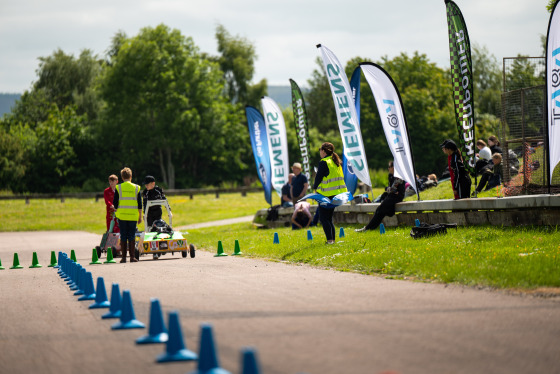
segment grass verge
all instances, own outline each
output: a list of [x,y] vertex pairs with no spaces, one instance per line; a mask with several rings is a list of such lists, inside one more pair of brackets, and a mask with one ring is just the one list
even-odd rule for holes
[[[313,240],[307,240],[307,230],[294,231],[288,228],[270,230],[254,228],[247,223],[227,226],[190,230],[187,239],[196,246],[216,253],[218,240],[222,241],[226,253],[233,253],[235,239],[239,240],[241,250],[245,256],[297,263],[302,263],[345,271],[352,271],[367,274],[378,274],[400,279],[413,279],[478,286],[527,290],[543,287],[560,287],[560,233],[558,227],[503,228],[497,227],[461,227],[451,230],[445,235],[415,240],[409,236],[410,227],[387,228],[387,234],[381,235],[377,232],[355,233],[353,227],[345,227],[345,238],[338,238],[336,245],[326,245],[323,231],[319,226],[311,229]],[[280,244],[273,244],[274,231],[279,233]]]

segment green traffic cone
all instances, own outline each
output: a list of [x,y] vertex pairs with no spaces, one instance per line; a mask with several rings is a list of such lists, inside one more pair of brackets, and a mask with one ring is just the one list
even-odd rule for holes
[[239,242],[236,238],[235,242],[235,246],[233,255],[240,255],[243,253],[240,251],[240,247]]
[[33,252],[33,254],[32,265],[28,268],[40,268],[43,266],[41,265],[40,265],[38,261],[37,252]]
[[22,267],[19,262],[19,257],[17,251],[15,254],[14,252],[13,262],[13,266],[9,268],[12,269],[23,269],[23,265]]
[[221,241],[218,241],[218,245],[217,254],[213,256],[215,257],[219,257],[228,256],[227,254],[223,252],[223,248],[222,243]]
[[76,257],[74,249],[72,249],[71,252],[71,257],[70,255],[71,260],[77,263]]
[[113,258],[112,248],[110,247],[108,247],[107,250],[107,260],[103,263],[116,263],[116,262]]
[[55,253],[55,251],[51,251],[51,261],[49,265],[48,266],[48,267],[52,267],[57,266],[57,261]]
[[102,263],[99,259],[97,253],[97,251],[94,247],[92,250],[92,262],[90,262],[90,266],[92,264],[102,264]]
[[0,270],[4,270],[5,268],[2,266],[1,259],[0,260]]

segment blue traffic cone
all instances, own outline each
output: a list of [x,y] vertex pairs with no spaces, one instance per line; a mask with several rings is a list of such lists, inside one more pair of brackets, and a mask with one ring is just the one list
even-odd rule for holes
[[79,296],[84,295],[85,281],[85,273],[87,273],[87,270],[80,265],[79,269],[78,270],[78,274],[77,278],[78,280],[77,285],[78,289],[74,294],[74,296]]
[[65,253],[61,252],[59,252],[60,257],[58,263],[59,261],[58,272],[59,276],[64,277],[65,275],[67,255]]
[[64,252],[60,251],[58,253],[57,259],[57,263],[52,267],[59,269],[61,268],[61,261],[63,257],[62,255],[63,253]]
[[77,279],[76,277],[75,270],[79,267],[81,267],[81,265],[77,264],[70,260],[69,259],[69,263],[67,265],[68,271],[66,272],[66,276],[63,278],[69,286],[70,285],[77,283]]
[[342,227],[340,227],[339,236],[339,238],[345,237],[345,235],[344,228]]
[[247,347],[242,350],[242,370],[241,374],[259,374],[260,371],[256,355],[256,351],[252,348]]
[[420,226],[420,222],[419,219],[415,219],[415,226],[418,227]]
[[310,241],[308,240],[313,240],[313,236],[312,235],[311,230],[307,230],[307,240]]
[[79,290],[80,288],[79,286],[81,269],[84,268],[79,264],[72,262],[74,261],[68,260],[70,261],[69,268],[70,266],[69,276],[66,282],[70,289],[70,290],[75,291]]
[[279,244],[279,237],[277,232],[275,232],[274,235],[273,244]]
[[178,312],[177,311],[173,311],[168,314],[169,323],[168,321],[168,339],[166,345],[166,351],[157,357],[156,362],[160,363],[164,362],[183,361],[192,361],[198,358],[197,354],[187,349],[183,339]]
[[66,281],[71,277],[72,264],[75,264],[68,258],[67,254],[65,257],[64,255],[64,270],[61,275],[61,278]]
[[110,303],[108,300],[105,286],[103,277],[98,277],[97,280],[97,284],[95,296],[95,302],[88,307],[90,309],[108,308],[110,307]]
[[167,328],[166,330],[165,326],[164,321],[160,304],[158,299],[152,297],[151,302],[149,327],[148,331],[148,335],[138,338],[136,341],[137,344],[142,344],[163,343],[167,342],[168,338]]
[[120,318],[121,314],[121,299],[119,285],[113,282],[112,287],[111,300],[109,310],[106,314],[102,315],[102,319]]
[[83,288],[83,292],[84,292],[83,296],[78,299],[78,301],[91,300],[95,300],[96,296],[93,280],[91,272],[86,272],[83,279],[84,283]]
[[198,364],[197,369],[189,374],[229,374],[231,373],[219,367],[218,359],[212,331],[212,326],[209,324],[201,324],[201,332]]
[[386,232],[385,227],[383,223],[381,223],[379,227],[380,229],[380,234],[385,234]]
[[144,324],[136,319],[129,289],[123,291],[121,312],[120,321],[112,325],[111,329],[115,330],[124,329],[141,328],[145,328]]

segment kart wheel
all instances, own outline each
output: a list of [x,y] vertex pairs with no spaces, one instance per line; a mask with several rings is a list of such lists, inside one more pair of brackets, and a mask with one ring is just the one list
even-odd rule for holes
[[98,258],[101,258],[102,250],[100,246],[96,246],[95,249],[97,253]]
[[190,254],[191,259],[192,258],[196,257],[195,256],[196,247],[192,244],[191,243],[189,247],[190,251],[189,250]]
[[189,251],[182,251],[181,254],[182,252],[182,257],[185,258],[187,257],[188,253],[187,252]]

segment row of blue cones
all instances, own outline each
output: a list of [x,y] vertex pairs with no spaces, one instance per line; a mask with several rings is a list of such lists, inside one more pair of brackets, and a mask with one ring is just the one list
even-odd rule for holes
[[[219,366],[217,353],[213,337],[212,324],[201,324],[199,355],[187,348],[184,342],[178,311],[172,311],[168,313],[168,327],[166,328],[161,307],[158,299],[152,297],[150,309],[150,321],[147,334],[137,339],[135,344],[151,344],[166,343],[166,350],[156,358],[156,362],[197,361],[197,369],[190,374],[231,374]],[[111,326],[111,330],[145,328],[144,324],[136,319],[131,296],[129,290],[124,290],[121,297],[119,285],[114,283],[112,285],[110,303],[108,299],[103,277],[97,277],[97,289],[93,285],[93,278],[91,272],[87,272],[85,268],[62,252],[58,253],[58,273],[62,279],[66,280],[71,290],[75,290],[74,295],[81,296],[78,300],[94,300],[89,309],[109,308],[109,311],[101,316],[102,319],[118,318],[120,321]],[[256,374],[260,373],[255,350],[251,348],[243,348],[242,353],[242,374]]]

